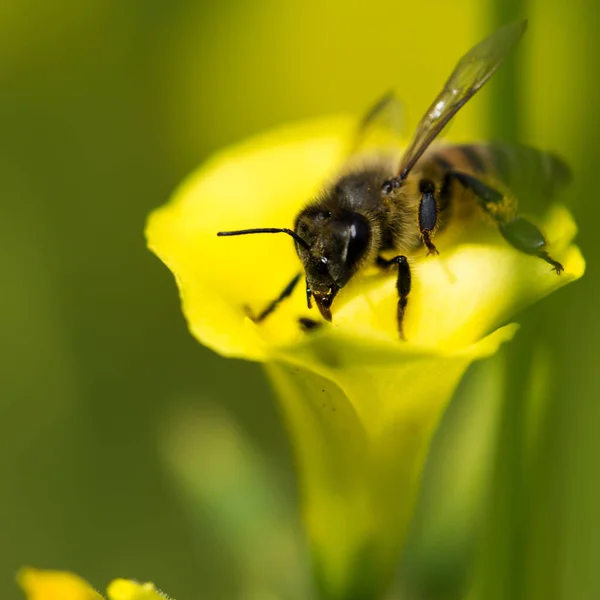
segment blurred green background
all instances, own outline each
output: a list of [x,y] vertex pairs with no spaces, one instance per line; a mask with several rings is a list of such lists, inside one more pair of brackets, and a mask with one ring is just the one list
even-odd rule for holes
[[[400,571],[403,592],[414,598],[456,598],[472,580],[471,597],[523,599],[600,598],[600,487],[596,467],[600,449],[600,381],[597,372],[599,334],[596,223],[600,218],[595,164],[600,133],[600,10],[593,0],[474,1],[413,3],[378,0],[367,3],[234,0],[226,3],[147,0],[3,0],[0,10],[0,598],[18,598],[13,575],[21,565],[74,570],[100,589],[116,575],[154,581],[174,598],[306,598],[308,566],[297,515],[297,497],[289,450],[272,395],[259,366],[223,360],[197,344],[186,331],[171,275],[145,248],[142,230],[147,213],[165,201],[181,179],[217,148],[282,122],[334,112],[360,112],[393,84],[407,104],[407,124],[413,126],[462,52],[501,24],[527,15],[531,27],[517,55],[453,126],[452,135],[515,139],[560,152],[572,163],[576,177],[568,203],[581,227],[579,242],[588,261],[587,276],[521,316],[522,330],[508,352],[494,362],[476,366],[465,380],[434,445],[421,503]],[[533,421],[526,408],[533,385],[543,409]]]

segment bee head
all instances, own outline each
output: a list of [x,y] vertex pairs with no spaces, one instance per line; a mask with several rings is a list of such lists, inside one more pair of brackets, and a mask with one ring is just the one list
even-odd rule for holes
[[303,263],[308,286],[322,315],[326,320],[331,320],[330,308],[334,298],[340,289],[345,286],[356,272],[369,247],[371,239],[371,229],[367,220],[364,216],[356,212],[344,209],[334,211],[322,210],[317,206],[309,206],[296,218],[295,233],[307,243],[307,247],[297,243],[296,248],[299,256]]

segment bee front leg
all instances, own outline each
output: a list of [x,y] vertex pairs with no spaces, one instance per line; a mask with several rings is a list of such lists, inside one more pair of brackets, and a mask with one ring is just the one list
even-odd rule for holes
[[396,286],[398,294],[397,320],[400,339],[405,340],[403,328],[403,323],[408,297],[411,287],[411,273],[409,264],[406,256],[400,255],[388,260],[378,256],[377,264],[382,267],[389,267],[395,265],[398,267],[397,282]]
[[428,249],[428,255],[433,254],[439,254],[439,252],[431,240],[432,235],[437,223],[438,206],[435,197],[435,185],[430,179],[421,179],[420,186],[421,197],[419,205],[419,226],[420,232],[423,242]]
[[260,323],[276,310],[276,309],[283,300],[291,295],[299,281],[301,277],[301,273],[299,273],[287,284],[278,297],[271,301],[258,315],[254,315],[248,307],[246,307],[246,312],[250,319],[256,323]]

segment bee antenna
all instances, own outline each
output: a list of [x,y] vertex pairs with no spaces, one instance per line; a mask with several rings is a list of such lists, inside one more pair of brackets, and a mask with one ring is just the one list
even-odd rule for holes
[[221,237],[263,233],[285,233],[291,236],[296,242],[307,250],[311,250],[309,244],[293,230],[286,228],[260,228],[256,229],[251,229],[231,231],[226,231],[218,232],[216,235]]

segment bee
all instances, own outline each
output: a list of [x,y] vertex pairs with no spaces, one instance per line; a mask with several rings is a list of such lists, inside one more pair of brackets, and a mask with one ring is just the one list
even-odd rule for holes
[[[218,232],[219,237],[264,233],[285,233],[294,239],[296,252],[302,262],[309,310],[314,300],[324,320],[332,321],[331,306],[338,292],[366,267],[396,268],[397,272],[397,321],[400,338],[404,339],[403,322],[411,287],[410,257],[421,251],[436,255],[435,236],[460,215],[478,213],[494,223],[507,243],[523,253],[535,256],[549,263],[558,275],[563,271],[563,266],[549,255],[544,235],[535,225],[518,214],[514,188],[518,188],[518,174],[525,162],[536,167],[536,187],[551,191],[567,179],[568,170],[561,160],[547,153],[499,144],[461,144],[431,145],[449,121],[490,78],[525,32],[527,21],[506,25],[478,44],[460,59],[446,83],[421,120],[410,144],[404,152],[396,170],[385,162],[346,173],[301,210],[295,220],[294,228],[263,228]],[[393,108],[395,97],[387,94],[364,118],[358,130],[358,137],[363,136],[369,127]],[[281,293],[254,320],[259,323],[275,310],[281,301],[290,295],[302,277],[302,272],[294,277]]]

